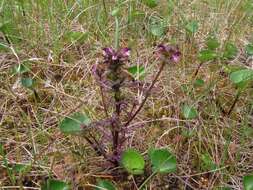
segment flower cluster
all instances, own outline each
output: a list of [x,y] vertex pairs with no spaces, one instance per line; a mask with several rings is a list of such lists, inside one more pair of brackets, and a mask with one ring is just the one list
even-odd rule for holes
[[105,63],[114,64],[114,63],[116,64],[121,63],[128,60],[128,59],[130,55],[130,49],[128,48],[122,48],[118,50],[114,50],[113,48],[108,47],[103,49],[103,54]]
[[177,63],[175,62],[179,62],[181,54],[181,51],[180,53],[179,48],[171,45],[165,45],[162,44],[158,45],[158,55],[161,59],[165,60],[169,59],[171,61]]

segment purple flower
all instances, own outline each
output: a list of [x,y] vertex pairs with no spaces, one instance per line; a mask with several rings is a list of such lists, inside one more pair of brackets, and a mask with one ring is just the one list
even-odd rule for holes
[[103,49],[103,53],[105,60],[106,63],[117,63],[125,61],[127,61],[130,55],[130,49],[128,48],[122,48],[118,50],[114,50],[113,48],[108,47]]
[[178,47],[170,45],[165,45],[161,44],[159,45],[158,46],[158,56],[163,59],[168,59],[173,62],[179,62],[181,54],[181,53],[178,48]]

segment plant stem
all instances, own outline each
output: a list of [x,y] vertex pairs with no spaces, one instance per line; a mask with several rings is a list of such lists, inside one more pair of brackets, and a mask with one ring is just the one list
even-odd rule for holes
[[104,110],[105,113],[107,118],[109,117],[108,111],[106,105],[104,94],[103,89],[100,84],[100,93],[101,97]]
[[142,183],[138,189],[138,190],[142,190],[142,189],[151,178],[157,174],[156,172],[153,172],[150,176],[146,178],[144,182]]
[[118,16],[115,16],[115,36],[114,38],[115,42],[115,46],[114,44],[116,51],[119,47],[119,21]]
[[230,115],[232,112],[235,106],[239,99],[241,92],[242,91],[238,91],[232,105],[231,106],[227,114],[227,116],[231,116]]
[[144,99],[138,108],[132,116],[130,116],[130,119],[126,122],[125,127],[129,125],[131,122],[141,110],[143,107],[150,94],[151,91],[158,79],[161,73],[162,72],[165,65],[166,64],[168,63],[165,61],[163,61],[161,66],[160,66],[159,70],[156,75],[154,79],[149,87],[147,91]]

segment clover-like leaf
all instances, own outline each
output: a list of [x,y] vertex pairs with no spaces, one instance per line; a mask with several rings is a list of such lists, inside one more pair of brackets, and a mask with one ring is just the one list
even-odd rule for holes
[[135,175],[139,175],[144,173],[145,162],[144,159],[141,154],[136,151],[137,150],[131,149],[127,149],[129,150],[124,151],[121,157],[121,164],[128,173]]
[[62,181],[58,180],[49,179],[42,185],[41,190],[70,190],[70,186],[66,183]]
[[233,43],[229,42],[225,44],[225,49],[223,54],[223,58],[227,59],[231,59],[235,58],[238,52],[238,49],[237,48]]
[[253,175],[248,175],[243,177],[243,182],[244,190],[253,190]]
[[66,134],[79,134],[82,130],[82,125],[86,125],[90,124],[90,119],[85,114],[78,112],[75,113],[68,117],[66,117],[60,122],[59,126],[61,131]]
[[202,79],[196,79],[194,83],[194,86],[197,87],[202,87],[205,83],[206,82]]
[[176,170],[177,164],[175,155],[170,152],[166,149],[152,149],[149,151],[149,155],[151,162],[152,166],[152,170],[153,172],[162,173],[168,173],[175,172]]
[[213,60],[217,58],[218,57],[217,53],[211,50],[207,49],[208,50],[203,50],[199,52],[198,58],[201,62],[205,62]]
[[143,78],[145,74],[145,68],[142,66],[141,66],[135,65],[137,66],[133,66],[128,68],[128,72],[131,74],[134,79],[143,79]]
[[234,84],[238,84],[244,82],[246,82],[250,80],[253,80],[253,70],[251,69],[242,69],[231,73],[230,75],[230,79]]
[[157,6],[158,6],[159,2],[159,0],[143,0],[143,3],[147,6],[151,8],[153,8]]
[[192,106],[185,104],[182,109],[183,116],[187,119],[193,119],[197,117],[198,115],[198,113],[196,109]]
[[189,22],[188,22],[186,26],[185,27],[187,32],[191,33],[192,34],[196,33],[198,31],[199,25],[198,27],[198,22],[194,20]]
[[97,184],[96,190],[116,190],[116,187],[114,186],[112,182],[105,180],[99,180]]

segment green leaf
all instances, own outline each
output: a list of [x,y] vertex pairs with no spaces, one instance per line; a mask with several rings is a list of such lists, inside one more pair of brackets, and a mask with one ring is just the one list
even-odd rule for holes
[[201,155],[202,166],[204,170],[214,170],[218,167],[217,166],[212,160],[209,154],[207,153]]
[[15,65],[13,69],[13,74],[22,74],[26,73],[30,71],[30,66],[28,62],[24,62],[19,65]]
[[243,182],[244,190],[253,190],[253,175],[248,175],[243,177]]
[[149,151],[149,155],[151,162],[152,166],[152,170],[153,172],[164,173],[164,174],[167,173],[175,172],[176,170],[177,165],[176,161],[176,157],[166,149],[152,149]]
[[21,78],[21,82],[22,86],[26,88],[31,89],[34,87],[35,83],[35,81],[31,78]]
[[196,109],[192,106],[185,104],[183,107],[182,113],[183,111],[183,116],[187,119],[193,119],[197,117],[198,115],[198,113]]
[[198,22],[194,20],[189,22],[188,22],[186,26],[185,27],[187,32],[191,33],[192,34],[196,33],[198,30],[198,26],[199,28],[198,23]]
[[166,27],[164,26],[164,22],[161,20],[156,20],[154,19],[152,23],[151,23],[149,28],[152,35],[159,37],[163,37],[161,36],[165,35]]
[[137,66],[133,66],[128,68],[128,72],[131,74],[134,79],[143,79],[145,74],[145,68],[142,66],[135,65]]
[[77,112],[68,117],[65,118],[60,122],[59,126],[61,131],[66,134],[79,134],[82,130],[81,124],[82,125],[88,125],[90,124],[90,120],[87,116],[82,113],[78,112]]
[[217,38],[211,37],[213,38],[208,38],[206,42],[207,47],[209,50],[213,50],[217,49],[220,45],[219,40],[218,42]]
[[119,15],[120,9],[121,8],[116,8],[112,10],[111,15],[114,17]]
[[143,3],[150,8],[154,8],[154,7],[158,6],[159,2],[159,0],[143,0]]
[[230,79],[234,84],[238,84],[244,82],[246,82],[253,79],[253,70],[249,69],[241,69],[243,70],[239,70],[231,73],[230,75]]
[[137,150],[131,149],[127,149],[129,150],[124,151],[121,158],[121,163],[124,168],[125,168],[128,173],[135,175],[139,175],[144,173],[145,162],[144,159],[141,154],[136,151]]
[[245,48],[245,50],[248,56],[252,56],[253,54],[253,44],[247,44]]
[[202,62],[205,62],[213,60],[217,58],[218,57],[216,52],[213,51],[208,49],[209,50],[204,50],[200,51],[198,55],[198,59]]
[[21,164],[15,164],[12,168],[14,172],[18,173],[22,173],[26,171],[29,167],[29,166]]
[[104,180],[100,180],[97,185],[98,187],[97,186],[96,190],[116,190],[116,187],[113,185],[114,184],[109,181]]
[[48,179],[44,185],[42,185],[41,190],[70,190],[70,188],[68,184],[62,181],[49,179],[49,181]]
[[64,37],[65,41],[69,43],[83,43],[88,37],[88,33],[76,31],[69,31],[71,32],[67,32]]
[[238,52],[238,49],[237,48],[233,43],[229,42],[225,45],[225,49],[223,54],[223,58],[227,59],[231,59],[235,58]]
[[205,83],[203,79],[196,79],[194,83],[195,88],[196,87],[200,87],[204,86]]

